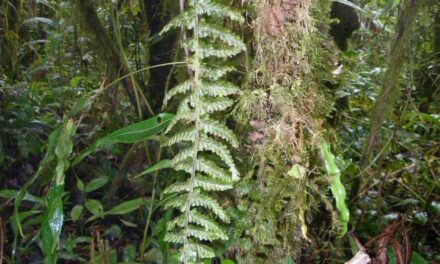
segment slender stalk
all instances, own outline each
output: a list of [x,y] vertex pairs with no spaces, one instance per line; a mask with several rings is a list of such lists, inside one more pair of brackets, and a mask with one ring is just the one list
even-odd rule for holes
[[200,62],[198,30],[198,17],[195,13],[193,36],[194,40],[194,58],[193,63],[194,63],[192,71],[193,71],[193,93],[195,96],[195,138],[194,143],[193,150],[191,174],[190,184],[187,203],[185,208],[184,225],[184,243],[183,250],[184,258],[183,260],[185,264],[190,263],[188,262],[189,242],[189,220],[194,190],[196,175],[198,154],[201,140],[200,136],[201,124],[200,126],[201,121],[200,92],[198,91],[201,85],[200,66]]

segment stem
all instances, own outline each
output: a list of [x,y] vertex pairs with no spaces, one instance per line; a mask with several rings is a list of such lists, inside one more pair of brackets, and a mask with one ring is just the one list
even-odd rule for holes
[[201,115],[200,98],[200,94],[198,90],[201,84],[200,77],[200,63],[198,31],[198,17],[195,13],[195,18],[193,34],[194,40],[194,53],[193,80],[193,91],[192,91],[195,96],[195,137],[193,151],[191,174],[190,184],[187,203],[185,209],[184,220],[185,218],[184,227],[184,233],[183,260],[185,264],[189,263],[188,257],[189,247],[189,217],[193,198],[195,181],[196,179],[197,161],[200,143],[200,121]]

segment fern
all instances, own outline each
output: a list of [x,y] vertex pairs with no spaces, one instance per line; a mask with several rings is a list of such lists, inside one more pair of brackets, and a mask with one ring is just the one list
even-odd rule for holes
[[238,36],[231,31],[221,26],[226,18],[235,22],[243,23],[244,19],[239,12],[233,10],[229,7],[213,0],[189,0],[188,8],[175,18],[164,28],[163,32],[178,28],[182,28],[191,34],[182,44],[191,54],[187,60],[190,73],[190,79],[178,85],[169,91],[165,98],[165,103],[175,97],[182,98],[178,107],[176,116],[166,132],[170,135],[165,143],[166,147],[178,144],[184,146],[172,161],[175,170],[186,172],[188,176],[186,180],[172,184],[165,189],[164,194],[176,194],[173,198],[167,200],[164,207],[178,209],[181,213],[173,220],[168,223],[168,230],[165,240],[180,245],[181,261],[185,263],[195,263],[215,256],[214,250],[209,246],[209,242],[216,240],[226,240],[228,236],[218,222],[229,222],[229,217],[220,205],[212,196],[212,192],[224,191],[232,188],[234,182],[240,178],[228,146],[237,147],[238,141],[232,131],[225,125],[214,119],[214,114],[226,110],[233,104],[234,100],[228,97],[239,93],[239,88],[235,85],[222,79],[225,75],[234,70],[232,66],[225,65],[226,59],[238,54],[245,49],[245,45]]

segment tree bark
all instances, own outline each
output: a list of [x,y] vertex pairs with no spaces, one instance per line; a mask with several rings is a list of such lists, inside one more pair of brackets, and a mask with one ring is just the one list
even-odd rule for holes
[[[406,60],[405,56],[408,50],[408,42],[411,31],[411,26],[415,20],[415,16],[417,12],[418,0],[406,0],[402,3],[402,7],[396,26],[396,33],[395,38],[392,44],[389,56],[387,70],[384,77],[381,91],[376,101],[371,118],[371,129],[366,144],[361,162],[361,169],[367,168],[370,162],[371,155],[375,149],[376,150],[379,145],[379,136],[382,125],[388,114],[393,111],[394,106],[400,95],[400,90],[398,84],[400,74],[403,66]],[[368,180],[363,183],[368,183]]]

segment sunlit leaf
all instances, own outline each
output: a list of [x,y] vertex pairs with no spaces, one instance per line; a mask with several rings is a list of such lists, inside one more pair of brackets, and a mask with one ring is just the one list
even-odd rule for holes
[[329,145],[324,141],[321,146],[321,151],[325,162],[325,166],[328,174],[332,179],[331,187],[331,191],[335,199],[336,203],[336,207],[340,214],[340,219],[342,228],[340,236],[344,236],[346,233],[348,228],[348,224],[350,216],[349,211],[345,202],[346,195],[346,191],[344,186],[341,181],[340,176],[340,171],[335,162],[335,158],[333,154],[330,149]]
[[76,157],[72,163],[72,167],[80,162],[87,156],[96,151],[100,150],[103,146],[110,145],[118,143],[133,143],[148,139],[152,136],[155,135],[168,126],[175,115],[167,113],[163,113],[151,118],[129,126],[120,129],[113,132],[106,136],[99,139],[95,142],[89,147],[83,151]]
[[62,185],[59,185],[52,188],[48,195],[47,200],[48,206],[46,211],[45,216],[41,229],[42,248],[45,256],[44,260],[45,264],[56,264],[56,248],[62,228],[64,216],[63,215],[63,206],[62,199],[63,189],[64,189]]

